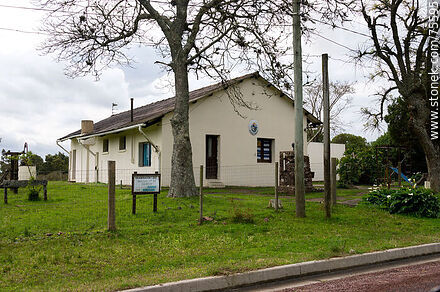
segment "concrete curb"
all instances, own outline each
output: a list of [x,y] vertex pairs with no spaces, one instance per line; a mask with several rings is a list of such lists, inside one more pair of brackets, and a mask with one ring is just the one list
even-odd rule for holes
[[219,276],[186,280],[127,290],[125,292],[145,292],[208,291],[228,289],[260,283],[268,282],[290,278],[333,271],[386,262],[414,257],[440,253],[440,243],[433,243],[423,245],[399,248],[344,257],[337,258],[333,258],[326,260],[312,261],[269,268],[225,276]]

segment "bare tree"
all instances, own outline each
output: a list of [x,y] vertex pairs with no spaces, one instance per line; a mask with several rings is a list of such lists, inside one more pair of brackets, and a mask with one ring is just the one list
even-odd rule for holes
[[[136,0],[129,1],[116,0],[43,0],[38,1],[44,8],[52,11],[44,23],[44,29],[51,35],[43,45],[44,53],[56,53],[58,60],[70,61],[65,73],[74,76],[89,74],[99,75],[102,69],[115,64],[130,64],[129,48],[138,45],[155,47],[163,58],[156,62],[163,65],[165,69],[174,73],[174,83],[176,95],[175,108],[171,122],[174,140],[173,146],[170,196],[188,196],[197,195],[193,175],[192,150],[189,135],[188,113],[189,109],[189,93],[188,74],[192,71],[198,74],[203,74],[223,81],[231,102],[236,110],[240,107],[252,108],[232,86],[228,86],[229,70],[238,64],[245,63],[251,68],[265,68],[264,75],[277,84],[291,87],[291,81],[287,73],[292,63],[282,61],[290,47],[280,45],[290,38],[289,30],[292,13],[291,0],[269,0],[265,1],[245,0]],[[329,1],[308,1],[304,7],[304,15],[314,12],[327,19],[338,20],[347,18],[348,9],[353,0],[333,0]]]
[[[355,94],[354,83],[346,82],[336,81],[334,82],[330,82],[330,127],[333,135],[338,134],[345,130],[348,125],[348,122],[342,120],[340,116],[343,112],[350,108],[353,98],[351,94]],[[309,110],[314,116],[321,120],[323,107],[323,95],[322,80],[314,80],[305,87],[305,108]]]
[[[361,1],[361,12],[370,31],[372,45],[359,53],[360,59],[377,62],[377,71],[373,78],[383,78],[389,81],[390,86],[377,93],[380,97],[379,110],[375,111],[368,108],[362,110],[369,118],[369,124],[377,127],[383,118],[384,104],[393,98],[392,93],[396,90],[408,106],[410,117],[408,127],[423,148],[425,154],[431,186],[435,191],[440,191],[440,147],[438,139],[431,139],[429,130],[431,119],[430,113],[431,109],[430,96],[431,87],[430,80],[430,29],[437,34],[440,23],[437,16],[433,27],[429,27],[428,17],[424,8],[418,0],[377,0],[373,1]],[[440,7],[435,7],[438,14]]]

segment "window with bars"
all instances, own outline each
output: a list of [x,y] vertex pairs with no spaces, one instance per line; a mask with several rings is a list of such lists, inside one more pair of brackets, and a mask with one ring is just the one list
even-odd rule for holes
[[271,163],[272,161],[272,155],[273,139],[258,138],[257,141],[257,162],[260,163]]

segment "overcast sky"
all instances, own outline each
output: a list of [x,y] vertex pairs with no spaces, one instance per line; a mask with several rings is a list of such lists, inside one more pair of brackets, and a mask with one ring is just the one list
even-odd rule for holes
[[[70,79],[63,74],[64,64],[55,62],[52,56],[42,56],[37,49],[46,36],[7,30],[37,31],[44,13],[32,10],[8,8],[1,5],[8,5],[32,7],[28,0],[0,0],[0,124],[1,149],[17,151],[23,149],[24,142],[28,142],[30,150],[42,156],[62,151],[56,144],[56,139],[80,128],[80,120],[87,119],[98,121],[111,115],[111,103],[118,103],[117,111],[128,110],[130,97],[134,97],[136,107],[174,95],[167,85],[167,75],[153,62],[158,59],[153,48],[136,48],[130,52],[137,61],[134,68],[111,68],[105,71],[99,81],[95,81],[93,77]],[[349,50],[316,36],[302,45],[304,54],[319,55],[327,52],[330,56],[330,80],[356,81],[354,98],[352,107],[342,117],[348,123],[347,132],[365,137],[370,141],[375,140],[380,133],[364,132],[362,118],[359,111],[361,107],[371,106],[374,100],[375,85],[367,80],[369,69],[358,67],[343,60],[350,61]],[[333,31],[324,26],[320,30],[320,34],[354,49],[367,40],[362,36],[339,29]],[[210,84],[211,80],[196,80],[193,76],[190,81],[190,88],[194,89]],[[310,70],[320,73],[321,64],[320,59],[312,56]],[[359,23],[346,24],[348,28],[366,32],[366,27]],[[237,71],[232,74],[238,76],[249,72]]]

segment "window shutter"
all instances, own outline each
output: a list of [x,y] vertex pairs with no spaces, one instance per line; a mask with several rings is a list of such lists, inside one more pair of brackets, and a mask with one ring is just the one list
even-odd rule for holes
[[139,143],[139,155],[138,166],[141,167],[143,166],[143,143]]

